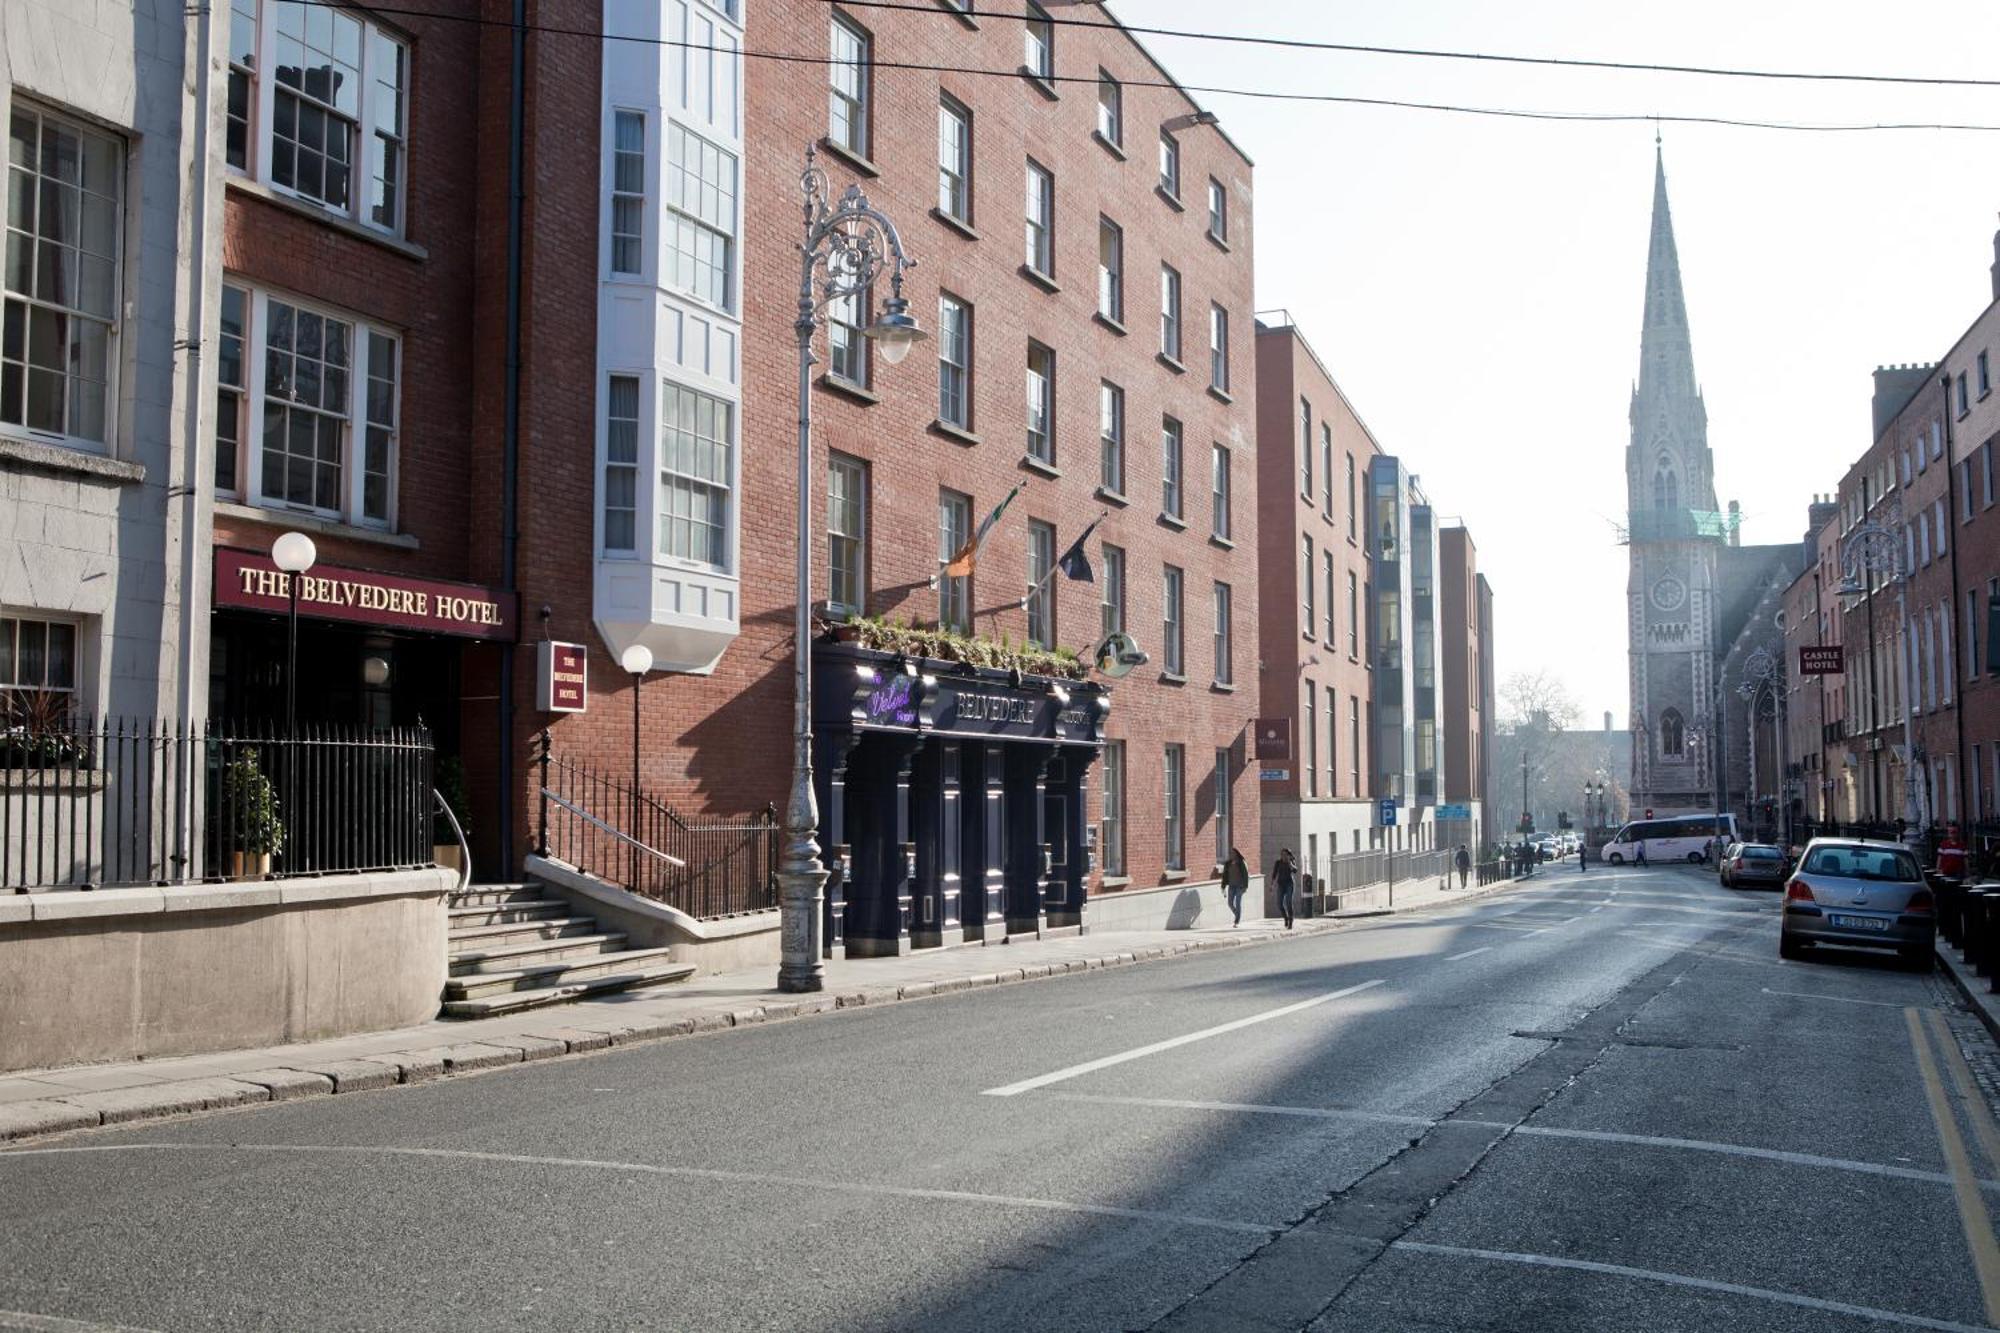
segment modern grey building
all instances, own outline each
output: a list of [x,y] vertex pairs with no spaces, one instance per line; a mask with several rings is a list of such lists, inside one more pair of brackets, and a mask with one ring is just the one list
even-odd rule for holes
[[0,681],[10,722],[75,713],[186,717],[202,711],[206,625],[183,615],[206,552],[194,525],[197,487],[183,474],[184,440],[198,416],[190,343],[200,327],[199,265],[207,250],[199,207],[202,151],[185,120],[201,80],[190,72],[191,35],[200,25],[177,0],[82,5],[73,0],[8,0],[0,9],[0,116],[9,128],[0,156],[7,179],[5,262],[0,284]]
[[1438,539],[1435,515],[1417,479],[1395,456],[1381,455],[1371,460],[1368,475],[1368,511],[1373,600],[1369,629],[1374,675],[1373,720],[1373,790],[1378,800],[1395,799],[1399,808],[1397,822],[1386,841],[1392,849],[1423,849],[1433,845],[1443,759],[1443,731],[1439,719],[1437,604]]

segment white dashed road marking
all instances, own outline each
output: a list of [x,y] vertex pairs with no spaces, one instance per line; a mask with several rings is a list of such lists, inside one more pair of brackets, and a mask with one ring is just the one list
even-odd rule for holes
[[984,1090],[987,1096],[1013,1096],[1086,1074],[1306,1010],[1384,984],[1384,980],[1378,978],[1205,1029],[1079,1064],[1000,1087]]

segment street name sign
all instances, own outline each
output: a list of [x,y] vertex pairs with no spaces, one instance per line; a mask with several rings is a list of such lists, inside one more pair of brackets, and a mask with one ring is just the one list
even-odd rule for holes
[[1471,818],[1470,805],[1462,803],[1440,804],[1436,810],[1435,819],[1465,821]]

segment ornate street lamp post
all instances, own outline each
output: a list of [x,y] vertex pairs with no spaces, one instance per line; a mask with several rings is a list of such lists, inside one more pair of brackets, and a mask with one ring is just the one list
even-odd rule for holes
[[[1870,520],[1854,530],[1843,543],[1841,555],[1844,580],[1838,592],[1844,599],[1867,598],[1868,667],[1871,729],[1877,718],[1879,705],[1873,608],[1873,586],[1862,574],[1879,574],[1897,584],[1897,622],[1907,630],[1904,571],[1898,536],[1892,528]],[[1902,705],[1904,737],[1904,801],[1906,829],[1916,831],[1919,821],[1915,784],[1912,775],[1917,764],[1908,699]],[[1879,783],[1871,783],[1873,790],[1871,816],[1881,819]]]
[[797,515],[793,781],[786,808],[784,847],[779,872],[781,903],[781,958],[777,983],[782,992],[808,992],[823,989],[821,896],[828,872],[821,863],[811,756],[811,608],[812,484],[810,426],[812,342],[830,304],[868,291],[886,265],[893,290],[879,318],[862,332],[874,342],[886,364],[898,364],[913,345],[928,336],[909,312],[902,291],[903,273],[914,264],[906,256],[895,225],[853,184],[833,201],[827,176],[815,163],[815,149],[808,147],[801,183],[805,237],[801,247],[801,278],[795,327],[798,349]]

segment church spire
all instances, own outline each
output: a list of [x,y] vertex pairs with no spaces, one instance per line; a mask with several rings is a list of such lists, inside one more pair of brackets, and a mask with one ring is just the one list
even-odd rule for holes
[[1645,397],[1651,393],[1692,394],[1695,390],[1691,345],[1664,170],[1663,151],[1656,131],[1656,168],[1642,333],[1642,361],[1638,396]]

